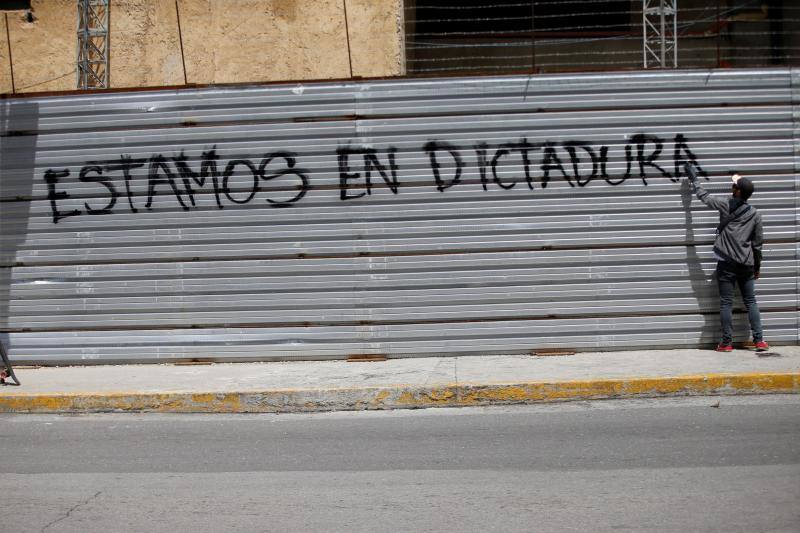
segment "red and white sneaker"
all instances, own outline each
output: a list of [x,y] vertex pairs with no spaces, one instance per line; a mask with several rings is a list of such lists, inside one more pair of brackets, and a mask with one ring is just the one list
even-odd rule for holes
[[770,348],[769,347],[768,343],[762,340],[756,343],[754,343],[754,347],[757,352],[761,352],[766,351]]
[[731,352],[733,351],[733,347],[731,344],[727,344],[719,343],[716,348],[715,351],[720,352]]

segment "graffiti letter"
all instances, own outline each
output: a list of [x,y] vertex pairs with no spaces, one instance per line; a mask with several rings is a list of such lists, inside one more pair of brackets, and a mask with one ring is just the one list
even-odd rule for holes
[[529,189],[533,190],[533,180],[530,171],[531,162],[529,158],[529,151],[532,150],[539,149],[539,146],[536,146],[528,142],[526,138],[522,138],[521,142],[512,146],[521,152],[526,181]]
[[57,200],[70,198],[66,191],[56,191],[55,185],[57,184],[59,178],[70,176],[70,171],[67,169],[60,171],[49,169],[45,172],[44,178],[48,187],[48,198],[50,202],[53,220],[54,223],[58,223],[59,220],[70,216],[81,215],[80,211],[76,209],[68,212],[60,212],[57,207]]
[[557,155],[554,147],[549,143],[544,146],[544,156],[540,167],[543,172],[542,183],[542,188],[546,188],[549,181],[549,172],[556,169],[560,171],[572,188],[574,184],[564,169],[561,161]]
[[[588,184],[593,179],[597,177],[598,164],[597,157],[590,144],[579,141],[570,141],[562,143],[569,154],[572,164],[575,178],[578,185],[582,187]],[[580,159],[576,152],[576,148],[580,148],[587,152],[592,162],[592,168],[591,175],[583,179],[579,170],[579,165]]]
[[608,175],[607,168],[609,146],[602,146],[600,152],[600,159],[601,177],[609,184],[614,186],[619,185],[625,181],[630,177],[630,173],[632,162],[631,146],[627,144],[625,148],[626,162],[626,173],[620,178],[615,180]]
[[396,148],[391,147],[388,153],[391,175],[391,179],[387,173],[386,168],[378,160],[375,149],[364,149],[364,167],[368,193],[371,194],[371,173],[373,169],[377,170],[385,182],[394,194],[398,194],[398,189],[397,168],[395,160]]
[[121,155],[119,164],[109,164],[104,167],[107,172],[113,172],[122,170],[127,197],[130,209],[132,213],[137,213],[138,209],[133,205],[132,194],[130,184],[132,177],[130,172],[132,169],[144,166],[146,160],[142,159],[134,159],[127,155]]
[[481,142],[473,146],[476,153],[477,159],[477,164],[481,182],[484,191],[488,190],[486,173],[487,159],[487,152],[488,146],[485,142]]
[[502,188],[508,190],[512,188],[517,184],[516,180],[510,183],[510,185],[505,185],[500,179],[497,174],[497,165],[500,158],[510,153],[509,150],[501,148],[497,150],[492,160],[491,165],[492,173],[494,181],[498,185]]
[[[461,158],[457,147],[449,143],[442,141],[430,141],[422,148],[429,154],[431,168],[433,172],[437,188],[441,192],[451,187],[460,181],[460,178],[464,164]],[[447,182],[441,178],[440,171],[441,166],[438,161],[436,154],[437,151],[447,151],[451,156],[456,166],[454,177]]]
[[[268,198],[267,201],[273,208],[289,207],[304,197],[307,192],[310,188],[309,180],[307,176],[308,170],[300,168],[295,168],[296,160],[296,153],[285,151],[280,151],[267,154],[260,164],[258,170],[261,179],[268,181],[286,175],[296,175],[300,180],[299,192],[291,199],[284,201],[273,200]],[[275,173],[270,175],[265,175],[266,168],[273,159],[278,157],[283,158],[286,162],[288,168],[282,169]]]
[[[239,204],[245,204],[251,200],[259,190],[259,172],[251,161],[242,159],[238,159],[229,161],[224,171],[222,188],[225,195],[230,201]],[[248,166],[253,178],[253,183],[249,195],[242,200],[238,200],[233,197],[229,186],[229,181],[235,170],[235,168],[240,165]]]
[[[109,195],[109,201],[107,205],[100,209],[93,209],[87,202],[84,204],[88,213],[93,215],[96,214],[110,214],[117,201],[119,194],[111,181],[105,178],[102,174],[102,167],[90,164],[82,168],[79,175],[79,181],[86,183],[99,183],[108,189]],[[90,172],[99,174],[97,176],[91,177],[87,175]]]
[[[646,176],[644,166],[650,166],[657,169],[662,175],[672,179],[671,174],[666,171],[654,162],[662,152],[663,144],[663,140],[653,135],[637,134],[631,137],[631,143],[636,144],[637,148],[637,159],[640,171],[640,177],[645,185],[647,185]],[[647,142],[652,142],[655,146],[654,151],[645,158],[644,153],[644,148]]]
[[340,200],[356,199],[365,196],[368,192],[363,192],[353,196],[347,196],[347,190],[348,186],[347,183],[348,179],[358,179],[361,174],[350,172],[349,163],[349,156],[359,154],[362,152],[360,148],[343,147],[337,148],[338,160],[339,176]]
[[219,209],[223,209],[220,193],[223,192],[219,182],[219,174],[217,166],[217,162],[219,158],[216,152],[216,147],[201,154],[201,166],[199,175],[191,169],[188,163],[188,158],[182,153],[178,156],[173,157],[172,159],[184,184],[186,192],[192,205],[196,206],[194,195],[196,191],[193,187],[192,182],[199,187],[204,187],[207,178],[211,178],[211,182],[213,187],[216,203]]
[[[708,175],[699,164],[695,155],[689,148],[687,139],[681,134],[677,134],[674,140],[674,155],[673,153],[675,178],[672,180],[677,182],[683,174],[683,167],[686,162],[691,162],[696,166],[699,175],[708,179]],[[681,152],[685,153],[688,159],[682,157]]]
[[[188,210],[190,208],[184,204],[180,191],[175,182],[175,176],[170,169],[167,160],[160,154],[151,157],[149,162],[148,185],[148,200],[145,206],[147,209],[151,209],[153,197],[157,194],[155,189],[158,184],[168,184],[184,210]],[[159,169],[164,173],[165,178],[159,177]]]

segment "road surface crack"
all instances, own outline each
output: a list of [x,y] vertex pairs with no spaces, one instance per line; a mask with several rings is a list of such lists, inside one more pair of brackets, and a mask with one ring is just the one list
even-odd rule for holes
[[51,522],[47,524],[40,530],[42,533],[47,529],[57,523],[67,519],[71,516],[71,514],[79,508],[89,503],[100,495],[103,491],[99,491],[84,501],[78,503],[72,507],[62,516]]

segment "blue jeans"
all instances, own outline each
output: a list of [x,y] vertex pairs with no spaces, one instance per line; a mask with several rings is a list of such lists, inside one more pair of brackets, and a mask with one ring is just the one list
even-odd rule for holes
[[747,311],[753,338],[753,342],[760,342],[763,338],[763,334],[759,309],[756,300],[754,271],[752,267],[727,262],[719,261],[716,270],[720,299],[720,313],[722,328],[722,344],[728,345],[732,343],[733,326],[732,321],[732,309],[735,287],[738,284]]

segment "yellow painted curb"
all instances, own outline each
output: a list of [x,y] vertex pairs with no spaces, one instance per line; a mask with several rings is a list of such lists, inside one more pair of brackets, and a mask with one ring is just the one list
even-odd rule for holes
[[197,393],[131,393],[13,394],[0,395],[0,413],[59,413],[125,411],[139,412],[218,413],[297,412],[471,406],[599,399],[669,396],[800,393],[800,373],[752,373],[748,374],[717,374],[651,378],[643,377],[577,381],[498,384],[474,383],[451,384],[439,386],[421,386],[401,385],[385,387],[330,389],[296,389],[253,392]]

